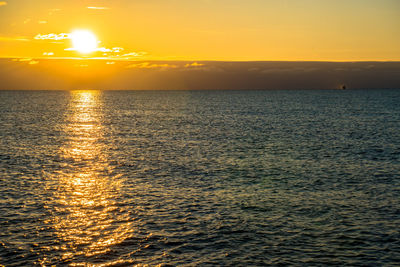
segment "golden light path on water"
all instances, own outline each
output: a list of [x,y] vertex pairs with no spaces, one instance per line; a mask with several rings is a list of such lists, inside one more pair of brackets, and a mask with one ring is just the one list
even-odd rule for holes
[[119,175],[115,173],[109,163],[105,152],[110,148],[105,139],[102,121],[103,116],[101,98],[101,91],[71,91],[71,100],[64,130],[67,137],[67,141],[60,150],[65,166],[58,174],[58,187],[54,195],[55,209],[52,221],[53,225],[61,244],[62,260],[72,265],[85,265],[111,250],[113,246],[118,244],[131,236],[133,231],[127,210],[123,209],[119,202],[122,179]]

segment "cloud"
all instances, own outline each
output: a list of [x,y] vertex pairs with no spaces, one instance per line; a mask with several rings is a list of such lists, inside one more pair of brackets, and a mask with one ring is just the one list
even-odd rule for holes
[[306,73],[315,72],[319,70],[319,68],[315,67],[308,67],[304,66],[306,67],[289,67],[273,68],[269,68],[261,70],[260,71],[261,73],[266,74],[276,74],[295,73]]
[[87,9],[98,10],[107,10],[111,8],[106,7],[101,7],[91,6],[86,8],[89,8]]
[[0,1],[0,6],[4,6],[8,4],[7,3],[6,1]]
[[97,51],[105,53],[110,52],[112,52],[112,50],[104,47],[99,47],[101,48],[97,48]]
[[12,61],[23,62],[25,62],[29,64],[30,65],[34,65],[39,64],[39,61],[35,60],[31,58],[16,58],[12,59]]
[[[108,55],[108,53],[113,53],[109,56],[114,57],[118,57],[123,55],[118,55],[118,53],[122,53],[120,52],[124,50],[124,48],[120,47],[108,48],[104,47],[100,47],[93,51],[96,52],[101,52],[105,54],[103,55]],[[72,48],[67,48],[63,50],[67,51],[76,51],[76,49],[71,47]],[[137,53],[129,53],[132,54],[139,54]]]
[[120,56],[120,57],[125,58],[140,57],[141,57],[147,54],[146,52],[129,52],[131,53],[127,53]]
[[54,54],[54,52],[44,52],[43,55],[46,56],[53,56]]
[[145,62],[142,61],[134,63],[125,66],[125,68],[132,69],[138,69],[159,70],[163,71],[168,70],[172,70],[182,72],[214,72],[219,73],[224,71],[220,68],[214,66],[202,63],[194,62],[175,62],[177,61],[169,62],[151,62],[153,61]]
[[37,22],[40,24],[46,24],[47,22],[48,21],[42,20]]
[[218,73],[223,72],[225,71],[217,66],[214,66],[207,64],[195,62],[191,62],[193,63],[188,63],[180,67],[180,70],[184,72],[213,72]]
[[57,12],[61,11],[61,9],[57,8],[53,8],[55,9],[49,9],[49,13],[47,14],[52,15]]
[[[123,60],[138,59],[136,58],[142,57],[148,53],[144,52],[135,52],[125,51],[125,48],[117,46],[112,48],[104,47],[99,47],[92,51],[96,53],[93,55],[98,57],[100,54],[104,58]],[[50,33],[48,34],[38,34],[32,39],[39,40],[49,40],[58,41],[67,39],[71,39],[71,33]],[[73,47],[69,47],[64,49],[64,51],[77,51],[77,49]],[[191,67],[196,67],[201,66],[195,62]],[[99,40],[98,43],[102,43]],[[0,39],[1,42],[1,36]],[[48,55],[50,54],[45,54]]]
[[[136,59],[142,57],[148,53],[144,52],[131,52],[125,51],[125,49],[121,47],[116,47],[110,48],[104,47],[100,47],[93,51],[93,56],[95,57],[96,55],[98,58],[101,54],[101,58],[104,58],[112,60],[129,60]],[[72,47],[68,47],[70,48],[65,48],[64,51],[76,51],[78,50]],[[124,54],[122,53],[125,52]]]
[[31,41],[28,38],[19,36],[20,37],[14,37],[0,36],[0,41]]
[[121,47],[113,47],[112,50],[113,52],[118,53],[126,49],[123,48]]
[[59,40],[70,39],[70,34],[68,33],[61,33],[59,34],[51,33],[49,34],[44,34],[46,35],[39,34],[34,37],[34,39],[39,40]]
[[[105,54],[103,55],[108,55],[108,53],[111,53],[113,57],[114,56],[120,56],[122,55],[117,55],[126,49],[119,47],[108,48],[106,47],[99,47],[93,52],[101,52]],[[65,51],[76,51],[76,49],[74,48],[66,48]],[[139,53],[130,53],[131,55],[135,54],[135,55]],[[71,36],[69,36],[64,39],[67,39]],[[45,39],[51,39],[49,38],[42,38]]]
[[138,63],[129,65],[125,68],[130,68],[147,69],[173,69],[178,68],[178,66],[173,64],[163,63],[165,64],[160,64],[145,62],[141,63]]
[[33,59],[29,58],[15,58],[17,59],[13,59],[13,61],[17,61],[22,62],[30,61]]
[[195,62],[194,62],[190,64],[189,63],[184,66],[186,68],[191,68],[195,67],[193,68],[200,67],[204,66],[204,64]]
[[109,48],[101,47],[96,50],[104,53],[119,53],[125,49],[121,47],[117,47]]
[[[107,47],[100,47],[95,51],[102,52],[104,57],[105,55],[107,58],[118,59],[124,59],[126,60],[139,58],[144,56],[148,53],[144,52],[133,52],[125,51],[125,49],[121,47],[105,48]],[[122,54],[124,52],[126,53]]]

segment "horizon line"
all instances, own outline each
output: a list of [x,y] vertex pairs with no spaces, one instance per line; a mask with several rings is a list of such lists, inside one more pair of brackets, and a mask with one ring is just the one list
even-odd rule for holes
[[400,63],[400,59],[396,60],[218,60],[196,59],[179,59],[175,60],[171,59],[135,59],[117,58],[95,57],[42,57],[30,57],[18,56],[14,57],[6,56],[0,56],[0,59],[19,59],[52,60],[96,60],[130,62],[138,62],[142,61],[151,62],[222,62],[233,62],[237,63],[256,62],[284,62],[293,63],[297,62],[302,63],[300,62],[331,63],[363,63],[368,62],[391,63]]

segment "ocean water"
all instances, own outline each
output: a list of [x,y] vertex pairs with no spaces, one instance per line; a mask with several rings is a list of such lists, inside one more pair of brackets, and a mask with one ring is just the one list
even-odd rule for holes
[[339,265],[358,266],[396,266],[400,260],[400,90],[331,91],[327,90],[306,91],[87,91],[0,91],[0,265],[9,266],[130,266],[134,265],[191,266]]

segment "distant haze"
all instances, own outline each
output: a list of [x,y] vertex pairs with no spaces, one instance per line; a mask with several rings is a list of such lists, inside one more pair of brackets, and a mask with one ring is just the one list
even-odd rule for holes
[[83,89],[118,90],[186,90],[219,89],[223,90],[254,89],[268,90],[279,89],[340,89],[344,85],[349,89],[378,89],[393,88],[400,89],[400,62],[263,62],[173,61],[120,61],[98,60],[50,59],[0,59],[0,90],[60,90]]

